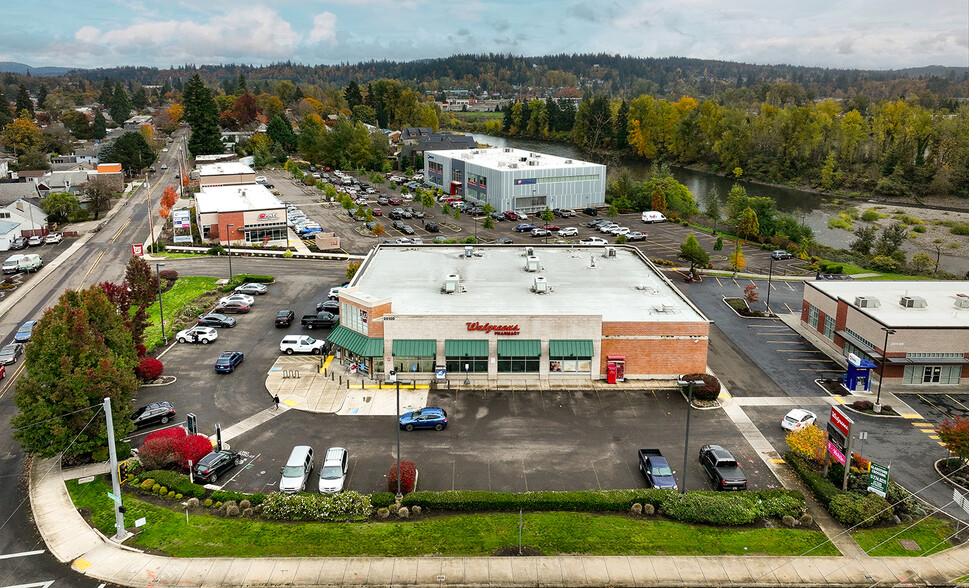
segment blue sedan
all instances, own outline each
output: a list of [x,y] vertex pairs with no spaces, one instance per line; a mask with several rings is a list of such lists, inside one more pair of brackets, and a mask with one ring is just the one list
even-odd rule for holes
[[439,431],[447,427],[447,413],[443,408],[426,407],[410,412],[404,413],[399,419],[399,428],[409,431],[420,428],[429,429],[433,429]]
[[244,358],[244,353],[237,351],[228,351],[222,353],[215,365],[215,371],[221,373],[232,373],[236,367],[242,363]]
[[25,343],[30,341],[32,334],[32,332],[38,321],[27,321],[19,328],[14,336],[14,342],[21,343]]

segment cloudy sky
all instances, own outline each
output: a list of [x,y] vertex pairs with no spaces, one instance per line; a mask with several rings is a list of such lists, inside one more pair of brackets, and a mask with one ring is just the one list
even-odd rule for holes
[[969,66],[969,0],[596,0],[581,2],[570,0],[293,0],[97,0],[80,4],[77,0],[0,0],[5,15],[0,26],[0,61],[14,61],[36,66],[109,67],[123,65],[171,66],[185,64],[237,63],[262,64],[285,60],[308,64],[354,62],[376,59],[405,60],[490,52],[530,56],[556,53],[595,52],[654,57],[677,56],[740,61],[760,64],[781,63],[814,66],[886,69],[928,65]]

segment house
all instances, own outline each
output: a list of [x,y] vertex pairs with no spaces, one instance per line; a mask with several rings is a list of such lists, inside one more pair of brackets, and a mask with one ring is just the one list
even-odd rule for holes
[[13,236],[21,236],[28,237],[34,235],[44,235],[47,231],[47,215],[40,207],[33,203],[29,202],[25,199],[21,198],[1,208],[0,209],[0,221],[5,221],[17,223],[19,228],[19,233]]
[[473,136],[447,133],[434,133],[429,135],[421,137],[416,144],[402,146],[398,156],[402,165],[413,165],[420,168],[420,164],[415,161],[418,157],[422,160],[425,151],[461,150],[466,149],[477,149],[478,145]]
[[153,118],[149,115],[138,115],[127,119],[129,120],[124,121],[123,127],[126,132],[138,132],[145,126],[153,127]]
[[2,213],[0,213],[0,251],[6,251],[10,249],[10,245],[14,238],[20,237],[20,229],[21,223],[2,218]]
[[401,129],[399,141],[399,145],[416,145],[421,138],[429,136],[433,133],[433,129],[429,127],[406,127]]
[[90,172],[86,170],[79,171],[55,171],[49,172],[37,185],[37,192],[41,197],[45,197],[50,193],[60,193],[64,192],[72,194],[76,194],[79,188],[88,182]]

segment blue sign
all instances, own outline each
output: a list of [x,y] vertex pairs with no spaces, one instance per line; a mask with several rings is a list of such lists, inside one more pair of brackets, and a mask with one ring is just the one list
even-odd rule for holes
[[517,179],[514,181],[515,185],[516,185],[536,184],[536,179],[534,178],[525,178],[521,179]]

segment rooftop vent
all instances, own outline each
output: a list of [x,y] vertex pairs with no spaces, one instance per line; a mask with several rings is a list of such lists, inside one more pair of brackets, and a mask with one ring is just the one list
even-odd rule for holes
[[916,296],[902,296],[900,300],[900,305],[905,308],[926,308],[927,304],[924,298]]
[[538,166],[539,164],[539,162],[535,160],[529,160],[528,163],[529,166]]
[[879,299],[873,296],[857,296],[855,299],[855,306],[862,308],[876,308],[880,307],[880,303]]
[[549,290],[547,279],[543,276],[537,276],[534,278],[532,290],[536,293],[541,294],[547,293]]
[[967,296],[962,294],[958,294],[954,302],[955,306],[961,309],[969,309],[969,296]]
[[457,291],[459,280],[460,279],[458,274],[448,274],[445,279],[443,291],[445,293],[453,293]]
[[467,258],[472,258],[474,254],[474,250],[473,246],[466,246],[464,249],[464,257]]
[[510,148],[507,147],[503,149],[503,152],[507,153],[511,153],[513,150],[514,149]]
[[573,162],[573,160],[569,159],[567,159],[563,162],[566,164],[572,164]]
[[617,256],[617,251],[615,247],[605,247],[604,252],[604,257],[613,257],[613,258]]
[[534,247],[529,246],[525,248],[525,253],[526,257],[530,256],[534,256]]
[[526,266],[525,268],[527,272],[535,272],[540,271],[540,259],[536,256],[532,255],[526,257]]
[[521,162],[525,162],[527,161],[527,157],[520,157],[519,160]]

